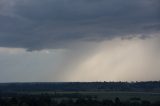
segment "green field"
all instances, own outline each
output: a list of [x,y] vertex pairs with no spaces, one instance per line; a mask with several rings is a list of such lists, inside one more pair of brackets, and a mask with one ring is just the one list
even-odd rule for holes
[[[140,98],[142,100],[147,100],[155,102],[153,101],[159,101],[160,99],[160,93],[145,92],[75,92],[77,93],[83,95],[97,96],[97,99],[100,100],[106,99],[110,99],[114,100],[117,96],[118,97],[123,101],[129,100],[129,99],[133,98],[137,97],[135,98]],[[76,93],[74,92],[56,92],[59,93],[64,94],[68,93],[71,94]]]
[[[58,92],[57,90],[56,95],[60,95],[62,96],[57,98],[62,99],[69,98],[65,95],[71,96],[69,95],[81,95],[83,97],[94,97],[92,98],[96,97],[96,99],[101,100],[107,99],[114,100],[117,96],[118,98],[119,96],[120,100],[125,101],[129,100],[133,98],[140,98],[140,100],[147,100],[152,102],[159,101],[160,101],[160,93],[150,92],[129,92],[123,91],[125,92],[119,91],[114,91],[110,92],[104,91],[91,91],[93,92],[86,91],[72,92],[60,91]],[[39,94],[44,93],[51,94],[55,94],[55,92],[28,92],[26,93],[35,94]]]

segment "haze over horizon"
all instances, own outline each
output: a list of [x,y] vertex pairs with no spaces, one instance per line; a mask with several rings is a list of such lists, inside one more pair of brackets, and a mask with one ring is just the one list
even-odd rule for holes
[[160,80],[159,75],[160,77],[160,0],[1,0],[0,3],[0,82],[49,82],[72,81],[70,82],[79,81],[147,81]]

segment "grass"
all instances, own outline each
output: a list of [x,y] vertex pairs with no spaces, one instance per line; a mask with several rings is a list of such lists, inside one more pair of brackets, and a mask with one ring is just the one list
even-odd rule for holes
[[[95,99],[101,100],[108,99],[113,100],[117,97],[121,98],[120,99],[120,100],[125,101],[130,100],[132,98],[140,98],[142,100],[147,100],[152,102],[159,101],[160,101],[160,93],[146,92],[129,92],[123,91],[125,92],[119,91],[114,91],[110,92],[106,91],[85,91],[73,92],[63,91],[65,92],[61,91],[57,91],[56,94],[59,95],[67,95],[65,94],[69,95],[76,94],[81,95],[85,97],[89,96],[94,97],[96,96],[97,98]],[[22,93],[37,94],[45,93],[50,94],[55,94],[55,92],[24,92]],[[64,98],[63,96],[60,98]]]
[[[114,100],[117,96],[118,97],[123,101],[129,100],[129,99],[133,98],[137,97],[135,98],[140,98],[142,100],[148,100],[153,102],[155,101],[159,101],[160,99],[160,93],[144,92],[117,92],[119,91],[111,92],[101,92],[95,91],[97,92],[75,92],[78,93],[82,95],[84,95],[97,96],[98,101],[99,100],[108,99]],[[73,92],[58,92],[63,94],[68,93],[75,93]]]

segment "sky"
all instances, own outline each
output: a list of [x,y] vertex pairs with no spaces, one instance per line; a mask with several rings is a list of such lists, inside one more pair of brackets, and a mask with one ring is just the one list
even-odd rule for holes
[[48,82],[87,81],[139,81],[160,80],[159,75],[160,77],[160,0],[0,0],[0,82]]

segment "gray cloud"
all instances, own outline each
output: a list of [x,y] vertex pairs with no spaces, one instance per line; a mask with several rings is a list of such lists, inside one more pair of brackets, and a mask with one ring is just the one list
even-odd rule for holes
[[84,43],[71,50],[46,50],[27,52],[23,49],[19,48],[0,48],[0,68],[1,66],[0,75],[0,82],[24,82],[31,81],[29,82],[40,81],[98,81],[142,81],[155,80],[159,80],[160,73],[159,68],[160,70],[160,51],[159,47],[160,43],[160,36],[153,37],[144,39],[140,39],[136,37],[132,39],[127,39],[123,40],[119,38],[113,39],[108,41],[104,41],[99,43],[93,42],[86,44]]
[[160,16],[159,12],[160,8],[160,0],[133,0],[99,0],[39,0],[2,0],[0,3],[0,47],[13,47],[24,48],[28,50],[34,50],[64,48],[70,47],[78,42],[89,41],[97,41],[107,39],[111,39],[117,37],[124,37],[130,35],[133,37],[140,34],[146,37],[154,33],[158,33],[160,28]]

